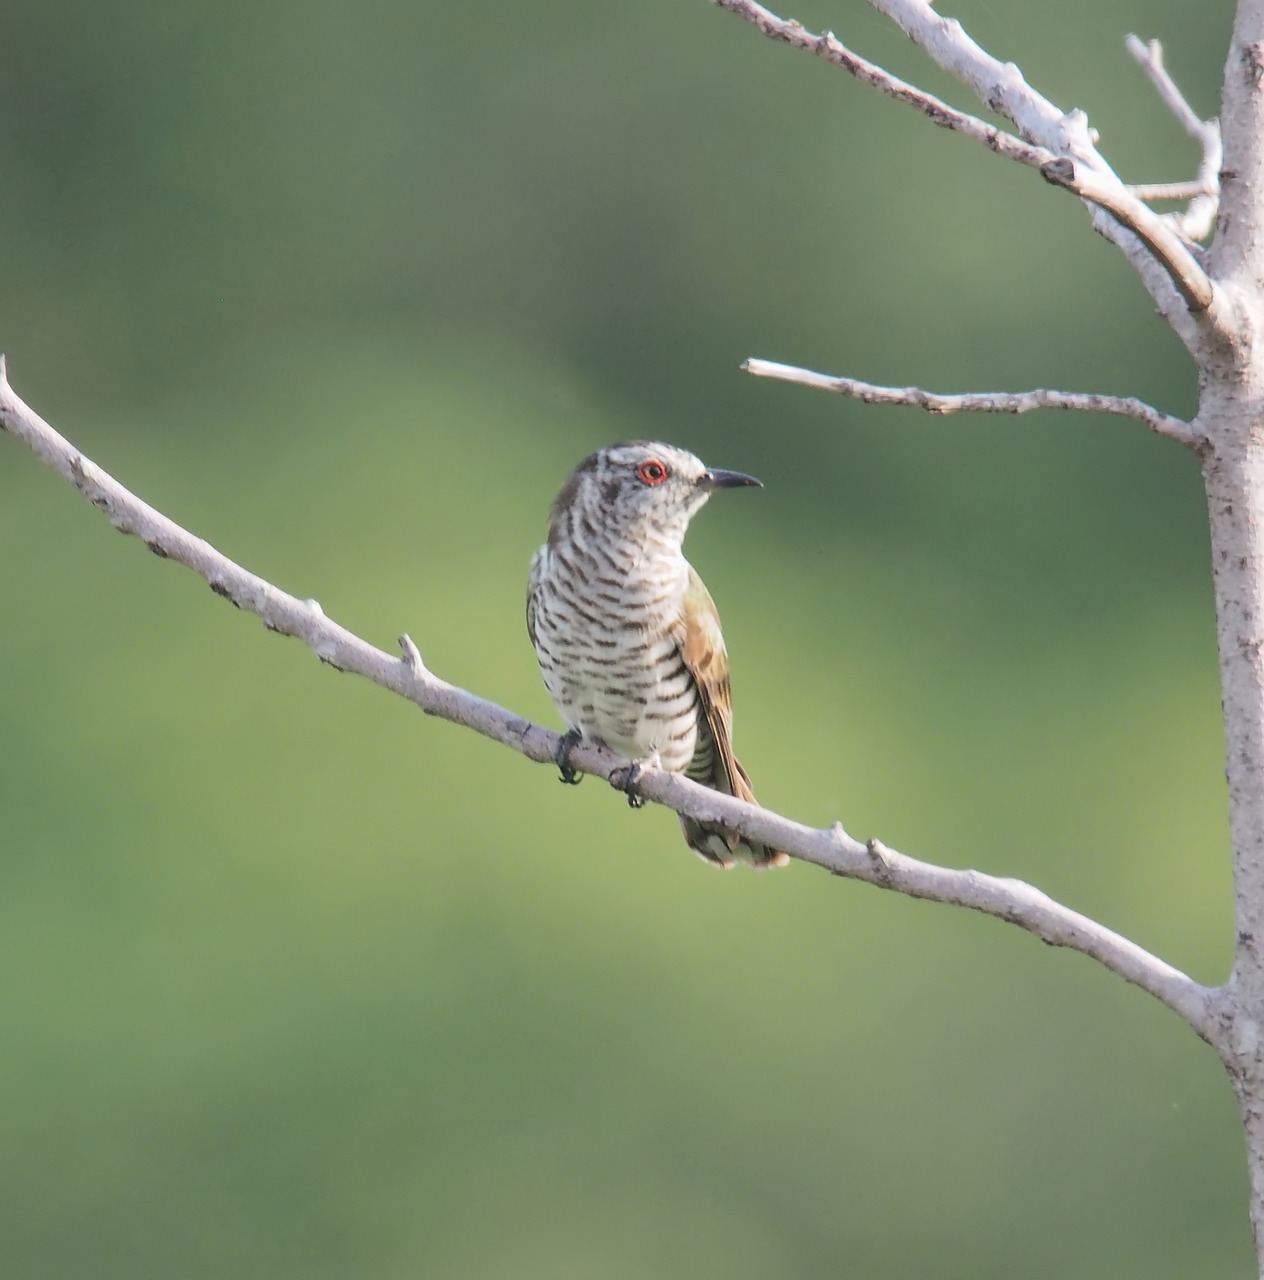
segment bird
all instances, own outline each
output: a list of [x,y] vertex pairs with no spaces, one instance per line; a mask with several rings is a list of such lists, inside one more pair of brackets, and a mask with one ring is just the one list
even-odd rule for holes
[[[741,472],[709,468],[691,452],[663,443],[631,439],[590,453],[572,470],[552,504],[547,540],[532,558],[527,597],[527,627],[548,693],[567,726],[555,755],[563,782],[579,782],[568,756],[581,739],[605,745],[633,762],[621,783],[632,805],[640,807],[635,785],[646,766],[675,771],[717,791],[755,803],[750,779],[734,754],[729,664],[716,606],[702,580],[683,555],[682,544],[691,520],[715,490],[762,486],[758,480]],[[758,868],[786,865],[788,855],[718,824],[680,815],[685,842],[707,863],[725,869],[740,861]]]

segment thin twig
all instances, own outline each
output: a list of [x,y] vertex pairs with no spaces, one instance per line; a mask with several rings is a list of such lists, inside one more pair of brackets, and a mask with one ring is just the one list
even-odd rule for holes
[[1143,41],[1130,33],[1125,42],[1128,51],[1146,73],[1163,101],[1188,135],[1199,144],[1202,154],[1196,178],[1188,195],[1142,194],[1155,188],[1133,187],[1133,193],[1141,199],[1178,199],[1190,201],[1184,213],[1164,215],[1184,238],[1195,241],[1206,239],[1214,228],[1219,211],[1220,191],[1219,173],[1223,157],[1221,129],[1217,119],[1201,120],[1167,71],[1163,61],[1163,48],[1158,40]]
[[1202,196],[1208,196],[1215,194],[1202,183],[1195,179],[1181,182],[1130,184],[1128,188],[1138,199],[1149,201],[1169,200],[1174,201],[1190,201]]
[[[537,761],[552,763],[559,735],[438,678],[426,668],[413,641],[401,636],[402,658],[391,657],[326,617],[317,602],[296,598],[246,570],[124,488],[41,419],[12,391],[0,356],[0,423],[105,514],[117,530],[141,538],[155,554],[186,566],[203,577],[215,592],[259,617],[270,630],[300,638],[325,664],[362,676],[416,703],[425,713],[468,727]],[[840,876],[861,880],[915,897],[971,909],[1010,922],[1050,944],[1078,951],[1159,999],[1209,1042],[1217,1033],[1216,994],[1122,936],[1020,882],[916,861],[875,841],[865,845],[837,826],[826,830],[812,828],[664,771],[646,768],[637,784],[643,796],[700,820],[718,822]],[[606,778],[627,763],[608,750],[581,741],[569,758],[575,769]]]
[[1129,34],[1124,41],[1128,52],[1146,73],[1163,101],[1189,136],[1201,144],[1209,122],[1204,122],[1193,109],[1166,69],[1163,59],[1162,43],[1155,39],[1145,42],[1134,34]]
[[938,126],[971,138],[996,153],[1037,170],[1056,157],[1056,153],[989,124],[980,118],[952,107],[933,95],[914,86],[864,58],[843,44],[832,32],[812,33],[795,20],[781,18],[753,0],[712,0],[720,7],[745,19],[770,38],[814,54],[897,101],[912,107]]
[[748,358],[740,368],[754,376],[785,381],[834,392],[872,404],[915,406],[935,414],[970,412],[1016,415],[1040,409],[1053,409],[1111,414],[1139,421],[1157,434],[1171,438],[1196,450],[1205,442],[1191,423],[1162,412],[1137,398],[1041,389],[1018,392],[988,392],[941,394],[914,387],[898,387],[873,384],[849,377],[830,375],[776,362]]

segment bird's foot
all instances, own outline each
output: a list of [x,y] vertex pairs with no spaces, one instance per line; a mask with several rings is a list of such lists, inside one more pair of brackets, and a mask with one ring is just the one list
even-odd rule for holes
[[565,784],[578,785],[582,780],[582,776],[570,765],[570,754],[583,736],[579,730],[572,728],[561,736],[554,754],[554,760],[560,772],[559,781]]
[[639,809],[645,805],[645,799],[639,794],[639,786],[647,761],[633,761],[629,765],[618,767],[611,772],[608,778],[610,785],[626,795],[629,807]]

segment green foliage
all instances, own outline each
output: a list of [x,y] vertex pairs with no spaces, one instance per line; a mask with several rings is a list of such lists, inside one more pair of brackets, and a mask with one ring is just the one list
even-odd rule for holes
[[[8,10],[0,236],[8,251],[0,330],[17,389],[121,481],[225,551],[385,647],[406,628],[442,676],[553,724],[521,621],[526,566],[560,477],[588,449],[619,436],[661,436],[764,478],[767,490],[714,501],[689,542],[724,616],[735,675],[738,745],[766,804],[931,858],[1029,879],[1212,982],[1224,975],[1232,931],[1214,645],[1200,485],[1193,460],[1129,423],[1084,418],[930,419],[742,378],[747,354],[945,390],[1050,385],[1142,395],[1177,413],[1193,409],[1193,369],[1073,201],[697,1],[624,4],[35,4]],[[0,960],[8,976],[0,1077],[0,1240],[22,1277],[408,1277],[1231,1276],[1250,1268],[1243,1171],[1230,1095],[1209,1052],[1164,1010],[1088,964],[999,925],[792,869],[716,875],[685,852],[669,812],[633,813],[594,779],[575,792],[516,757],[323,667],[110,527],[12,443],[0,439],[0,590],[9,606],[0,649]],[[1084,106],[1129,178],[1183,177],[1192,157],[1121,49],[1126,30],[1159,36],[1198,107],[1211,111],[1230,5],[976,3],[958,11],[973,32],[1067,106]],[[800,14],[965,105],[865,8],[816,0]]]

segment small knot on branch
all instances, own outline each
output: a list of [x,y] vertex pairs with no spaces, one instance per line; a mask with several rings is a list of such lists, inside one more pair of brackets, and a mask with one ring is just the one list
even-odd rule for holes
[[871,837],[866,843],[866,849],[872,859],[884,869],[889,871],[891,864],[891,850],[876,837]]
[[894,856],[892,852],[882,841],[875,837],[871,837],[865,844],[865,849],[868,854],[879,882],[887,886],[892,885],[894,872],[893,864]]
[[423,679],[429,674],[417,646],[408,634],[404,633],[397,639],[401,652],[401,661],[412,677],[419,680]]
[[1059,157],[1044,164],[1040,167],[1040,174],[1045,180],[1053,185],[1065,188],[1071,188],[1075,182],[1075,163],[1068,157]]
[[235,597],[231,583],[220,577],[212,577],[207,580],[210,590],[217,595],[227,600],[239,609],[242,607],[240,603]]

